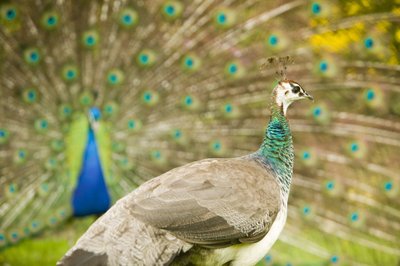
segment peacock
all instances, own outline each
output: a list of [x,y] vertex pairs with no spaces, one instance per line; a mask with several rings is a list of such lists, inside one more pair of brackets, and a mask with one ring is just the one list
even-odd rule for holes
[[176,168],[148,181],[120,200],[88,229],[75,246],[71,248],[57,265],[195,265],[212,266],[216,265],[253,266],[264,257],[278,238],[286,222],[288,198],[293,171],[294,156],[292,138],[288,121],[286,117],[288,107],[294,102],[303,99],[314,99],[299,84],[290,80],[282,79],[273,90],[271,104],[271,115],[262,144],[258,151],[241,157],[231,158],[204,159]]
[[59,226],[72,217],[102,214],[118,200],[146,181],[172,169],[203,158],[239,157],[257,150],[269,112],[268,98],[277,83],[275,69],[262,68],[265,58],[291,56],[295,62],[289,66],[290,78],[297,81],[316,99],[313,104],[299,103],[288,112],[295,151],[294,175],[288,204],[287,221],[279,240],[261,261],[266,265],[397,265],[400,261],[400,206],[399,201],[400,161],[400,66],[400,6],[397,0],[370,1],[366,0],[284,0],[274,1],[252,0],[156,0],[36,1],[4,0],[0,4],[0,247],[4,250],[42,232]]

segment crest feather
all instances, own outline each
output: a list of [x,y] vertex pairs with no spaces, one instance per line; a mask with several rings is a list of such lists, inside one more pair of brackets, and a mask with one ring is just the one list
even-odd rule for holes
[[275,73],[278,79],[281,80],[287,80],[287,65],[289,64],[293,64],[294,61],[292,57],[288,56],[283,56],[285,57],[271,57],[267,58],[265,62],[261,65],[260,70],[262,70],[268,68],[273,68],[275,69]]

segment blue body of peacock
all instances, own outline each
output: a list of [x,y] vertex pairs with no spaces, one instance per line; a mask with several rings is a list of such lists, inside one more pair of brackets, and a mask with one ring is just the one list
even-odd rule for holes
[[[86,166],[85,153],[91,149],[98,174],[96,180],[101,206],[90,206],[81,213],[98,213],[145,181],[175,167],[206,157],[237,157],[257,150],[267,115],[266,103],[274,84],[275,71],[258,71],[265,57],[292,55],[296,62],[289,67],[290,77],[297,81],[317,99],[311,108],[305,104],[295,105],[289,114],[296,159],[288,208],[288,221],[279,242],[266,257],[265,263],[334,263],[370,265],[395,265],[399,262],[400,246],[399,164],[400,130],[399,50],[400,45],[399,8],[397,1],[311,1],[179,1],[175,0],[137,1],[112,0],[108,1],[2,1],[0,10],[0,246],[6,247],[47,228],[56,226],[74,214],[73,200]],[[102,115],[94,129],[88,110],[98,105]],[[286,128],[277,123],[270,131],[280,137],[286,134]],[[287,170],[293,158],[291,154],[281,154],[287,157]],[[264,154],[272,147],[262,146],[259,151]]]
[[[73,195],[72,200],[73,212],[74,216],[84,216],[92,214],[101,214],[108,210],[110,206],[110,197],[106,186],[103,172],[96,142],[94,130],[91,125],[89,127],[87,141],[83,157],[81,169]],[[101,112],[96,108],[91,108],[90,113],[94,113],[94,119],[100,119]]]

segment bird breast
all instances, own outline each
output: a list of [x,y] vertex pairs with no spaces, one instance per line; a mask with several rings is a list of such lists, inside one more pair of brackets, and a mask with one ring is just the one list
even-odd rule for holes
[[216,250],[215,253],[219,258],[220,256],[220,261],[232,261],[230,265],[235,266],[250,266],[254,265],[262,259],[269,251],[274,243],[275,243],[284,227],[286,221],[287,215],[287,204],[283,198],[282,201],[282,205],[280,211],[279,211],[275,220],[267,234],[259,241],[255,243],[249,244],[240,244]]

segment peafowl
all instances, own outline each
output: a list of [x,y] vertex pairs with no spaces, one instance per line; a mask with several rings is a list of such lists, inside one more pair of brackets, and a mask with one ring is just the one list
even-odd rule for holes
[[293,170],[294,156],[291,133],[286,117],[287,109],[292,102],[307,98],[314,99],[301,86],[292,81],[284,79],[278,83],[272,93],[271,116],[262,145],[258,151],[249,155],[228,159],[205,159],[176,168],[145,183],[116,203],[112,208],[90,227],[73,248],[66,254],[58,265],[168,265],[228,265],[239,266],[254,265],[264,257],[278,237],[286,221],[289,192]]
[[338,0],[284,0],[278,1],[242,0],[156,0],[152,1],[104,0],[88,1],[6,0],[0,3],[0,246],[5,249],[45,230],[59,226],[70,217],[101,214],[121,198],[149,179],[190,162],[213,157],[239,157],[257,150],[269,111],[266,107],[271,92],[277,83],[274,69],[259,69],[267,57],[292,55],[294,62],[290,67],[290,78],[299,81],[316,100],[313,104],[298,103],[288,113],[296,149],[293,181],[287,209],[288,218],[279,240],[263,259],[263,264],[318,265],[397,265],[400,260],[400,207],[399,200],[400,172],[400,81],[399,76],[400,33],[399,29],[400,9],[398,1]]

